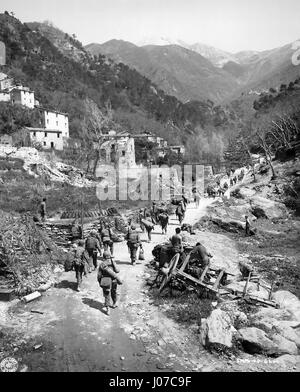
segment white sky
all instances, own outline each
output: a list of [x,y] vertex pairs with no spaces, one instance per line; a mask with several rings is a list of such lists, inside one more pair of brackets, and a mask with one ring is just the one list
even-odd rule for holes
[[5,10],[15,12],[17,18],[24,22],[51,20],[57,27],[70,34],[75,33],[80,41],[86,44],[93,42],[102,43],[113,38],[122,39],[136,43],[148,37],[167,37],[173,39],[180,39],[189,43],[199,42],[214,46],[227,51],[236,52],[242,50],[262,50],[269,49],[293,42],[300,38],[300,0],[46,0],[1,0],[1,13]]

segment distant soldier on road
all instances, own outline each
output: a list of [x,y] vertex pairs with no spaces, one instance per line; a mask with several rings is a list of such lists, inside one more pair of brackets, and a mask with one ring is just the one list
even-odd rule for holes
[[142,222],[143,219],[145,219],[145,211],[144,209],[140,209],[138,216],[138,220],[140,225],[140,227],[143,233],[145,232],[145,227],[143,223]]
[[176,215],[179,221],[180,226],[181,225],[183,220],[184,220],[185,212],[185,210],[183,202],[181,201],[178,206],[175,213],[176,213]]
[[88,262],[89,257],[84,247],[85,243],[85,241],[84,240],[80,240],[77,247],[74,252],[74,266],[77,282],[77,291],[81,291],[82,277],[85,271],[86,265]]
[[111,229],[108,224],[107,222],[101,230],[100,233],[101,240],[103,244],[104,248],[104,250],[106,250],[110,249],[110,252],[112,256],[113,254],[114,248],[113,244],[113,240],[112,237],[113,237]]
[[46,198],[43,198],[41,203],[40,204],[39,210],[41,217],[42,222],[45,222],[46,218]]
[[137,257],[137,252],[138,248],[142,246],[140,239],[139,233],[136,231],[136,227],[133,223],[131,226],[131,227],[126,236],[127,243],[130,253],[131,264],[133,265],[136,263]]
[[158,217],[160,225],[162,229],[162,234],[166,234],[167,232],[168,225],[169,221],[169,217],[167,213],[160,213]]
[[[154,228],[154,224],[151,222],[147,220],[143,220],[143,223],[147,233],[148,237],[148,242],[151,242],[151,234]],[[158,220],[158,215],[157,218]]]
[[92,267],[94,271],[97,267],[97,260],[98,250],[101,256],[101,244],[100,244],[98,239],[97,238],[97,232],[93,229],[90,234],[86,240],[85,245],[86,250],[89,256],[89,271],[90,273],[92,269]]

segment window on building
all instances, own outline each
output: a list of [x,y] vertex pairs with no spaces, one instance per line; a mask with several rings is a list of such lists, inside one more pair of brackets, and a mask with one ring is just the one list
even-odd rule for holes
[[58,126],[58,121],[56,121],[56,126]]
[[46,133],[45,131],[44,136],[47,137],[47,132]]
[[43,146],[46,146],[46,142],[42,143],[45,145]]
[[36,132],[35,133],[34,131],[33,136],[36,137]]
[[47,119],[47,124],[49,124],[49,119]]
[[57,134],[57,138],[60,138],[60,134],[58,132]]
[[122,151],[122,156],[125,157],[126,153],[125,151]]

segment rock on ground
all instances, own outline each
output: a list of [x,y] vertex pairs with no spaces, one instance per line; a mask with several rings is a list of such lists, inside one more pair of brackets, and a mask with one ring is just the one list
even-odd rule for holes
[[299,373],[300,369],[300,356],[298,355],[293,355],[285,354],[287,355],[280,356],[280,357],[276,359],[276,364],[280,364],[283,368],[283,370],[297,370]]
[[285,205],[282,203],[276,202],[272,200],[259,196],[255,196],[250,199],[251,209],[252,214],[254,215],[258,218],[264,218],[273,219],[285,217],[287,215],[287,211]]
[[237,339],[241,342],[245,351],[253,354],[257,353],[274,354],[276,351],[276,346],[267,336],[265,332],[257,328],[253,327],[246,327],[248,328],[243,328],[238,331]]
[[200,332],[201,342],[203,346],[208,346],[212,344],[219,344],[228,347],[232,347],[232,327],[231,320],[228,314],[224,312],[220,309],[217,309],[212,311],[211,315],[206,319],[201,320]]
[[294,319],[298,321],[300,321],[300,300],[293,294],[288,291],[278,291],[274,293],[273,292],[272,298],[274,301],[278,303],[281,309],[285,309],[292,313]]
[[296,355],[298,354],[298,350],[296,344],[293,342],[292,342],[281,335],[277,334],[276,334],[272,336],[272,340],[273,342],[276,346],[276,354],[279,355],[288,354],[292,355]]

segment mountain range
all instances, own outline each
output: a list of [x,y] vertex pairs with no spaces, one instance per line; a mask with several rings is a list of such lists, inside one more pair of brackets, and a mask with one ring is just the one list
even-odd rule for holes
[[275,49],[260,52],[256,51],[242,51],[234,54],[200,43],[190,45],[178,40],[173,41],[166,38],[158,40],[145,40],[136,45],[126,41],[113,39],[102,44],[93,43],[84,47],[93,55],[103,54],[117,62],[121,62],[135,69],[158,85],[168,94],[173,95],[184,102],[192,100],[202,100],[209,99],[217,103],[223,103],[234,99],[244,94],[254,93],[258,94],[271,88],[286,84],[295,79],[300,74],[300,66],[293,65],[291,60],[294,52],[292,43]]

